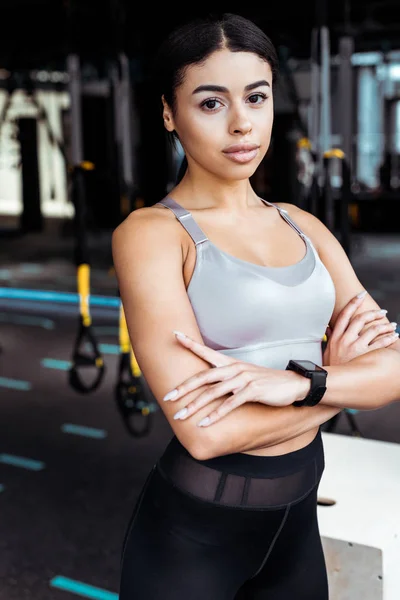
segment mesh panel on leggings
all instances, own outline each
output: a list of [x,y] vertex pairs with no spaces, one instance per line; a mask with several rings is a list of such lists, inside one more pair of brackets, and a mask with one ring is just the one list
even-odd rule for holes
[[170,455],[166,453],[160,460],[158,465],[161,473],[183,491],[200,499],[223,505],[258,508],[274,508],[298,501],[302,498],[313,488],[317,481],[316,459],[311,460],[293,473],[272,477],[247,477],[220,471],[201,464],[187,455],[179,454]]
[[206,477],[203,471],[204,467],[195,461],[182,454],[178,455],[175,454],[172,458],[170,455],[165,455],[160,459],[159,464],[160,470],[179,488],[205,500],[214,501],[215,496],[221,476],[221,472],[212,469],[206,468],[208,472]]
[[262,505],[266,504],[276,507],[297,501],[304,497],[312,488],[316,482],[316,476],[315,461],[313,461],[301,469],[301,470],[292,474],[274,478],[258,479],[260,478],[252,478],[249,490],[247,505]]

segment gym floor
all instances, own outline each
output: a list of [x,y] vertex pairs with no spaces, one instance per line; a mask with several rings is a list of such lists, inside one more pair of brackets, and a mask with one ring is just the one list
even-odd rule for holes
[[[77,328],[77,309],[41,305],[37,314],[26,313],[26,305],[0,299],[0,385],[3,411],[0,421],[0,551],[0,600],[63,600],[75,596],[116,600],[118,593],[120,555],[125,530],[139,492],[149,470],[173,434],[160,409],[153,413],[149,433],[139,439],[128,434],[113,398],[118,362],[118,314],[101,310],[93,319],[97,339],[102,345],[106,371],[102,385],[92,394],[80,394],[69,386],[67,372]],[[2,241],[3,258],[0,273],[0,287],[66,291],[76,291],[72,244],[68,236],[61,240],[50,232],[9,238]],[[399,291],[400,241],[395,234],[354,233],[351,260],[361,282],[393,321],[400,321]],[[400,403],[395,403],[383,409],[355,414],[355,420],[361,436],[400,444]],[[116,281],[113,275],[108,234],[90,237],[90,249],[93,258],[91,294],[117,296]],[[347,416],[342,413],[333,431],[343,435],[353,435]]]

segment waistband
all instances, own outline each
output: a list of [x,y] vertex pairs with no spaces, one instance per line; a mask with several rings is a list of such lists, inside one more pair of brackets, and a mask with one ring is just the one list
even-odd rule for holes
[[321,430],[319,429],[317,435],[309,444],[302,448],[285,454],[273,456],[260,456],[241,453],[234,453],[217,457],[207,460],[201,460],[195,459],[179,441],[176,436],[172,438],[165,451],[159,461],[164,471],[168,472],[170,467],[180,455],[184,455],[199,464],[204,466],[224,473],[256,478],[268,478],[279,477],[296,472],[314,460],[323,449]]

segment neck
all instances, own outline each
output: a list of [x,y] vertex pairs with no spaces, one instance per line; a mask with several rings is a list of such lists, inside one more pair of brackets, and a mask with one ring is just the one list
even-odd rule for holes
[[209,210],[213,209],[238,215],[246,214],[250,210],[263,204],[255,193],[250,183],[249,179],[230,181],[224,181],[213,179],[195,179],[187,172],[181,182],[174,188],[170,192],[171,197],[188,210]]

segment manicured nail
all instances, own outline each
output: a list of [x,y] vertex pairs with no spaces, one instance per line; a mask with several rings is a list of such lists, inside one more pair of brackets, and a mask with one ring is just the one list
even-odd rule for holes
[[178,337],[186,338],[187,336],[183,333],[179,331],[175,330],[173,330],[173,333]]
[[394,338],[399,337],[400,334],[398,332],[394,332],[394,333],[390,335]]
[[385,314],[389,311],[385,309],[382,309],[378,311],[378,314],[384,315]]
[[391,322],[390,324],[393,328],[394,329],[398,328],[397,327],[397,322]]
[[188,411],[188,409],[187,408],[183,408],[174,415],[174,419],[177,420],[182,418],[185,417]]
[[208,425],[210,422],[210,418],[208,417],[206,417],[200,421],[197,425],[200,427]]
[[172,399],[176,397],[178,393],[178,391],[179,390],[175,389],[165,395],[163,399],[163,401],[167,401]]
[[365,291],[363,291],[358,294],[357,293],[357,298],[361,299],[361,298],[365,297],[365,296],[367,293],[367,291],[363,290]]

